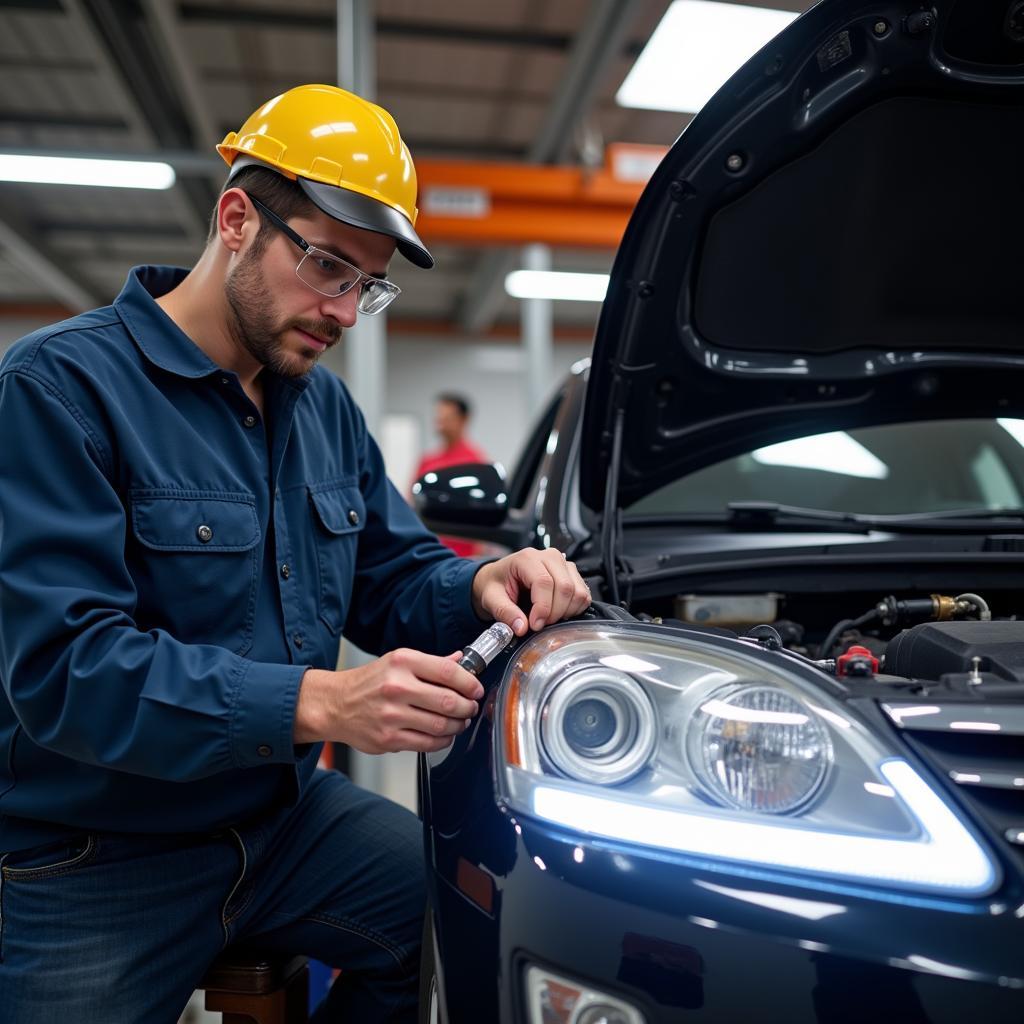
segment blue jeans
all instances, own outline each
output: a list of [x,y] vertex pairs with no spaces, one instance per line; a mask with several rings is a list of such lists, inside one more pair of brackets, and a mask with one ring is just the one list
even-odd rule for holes
[[319,771],[299,804],[268,821],[204,836],[145,836],[102,833],[0,857],[0,1021],[21,1024],[174,1024],[208,965],[229,942],[313,957],[343,971],[314,1016],[314,1022],[403,1022],[416,1020],[418,962],[424,906],[423,850],[419,822],[405,809],[356,787],[343,774]]

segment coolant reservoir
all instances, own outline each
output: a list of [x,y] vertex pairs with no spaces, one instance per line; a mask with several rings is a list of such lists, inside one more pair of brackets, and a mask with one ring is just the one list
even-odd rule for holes
[[729,627],[776,621],[781,594],[769,592],[762,594],[736,595],[680,595],[676,597],[675,608],[676,617],[684,621],[698,625],[725,626]]

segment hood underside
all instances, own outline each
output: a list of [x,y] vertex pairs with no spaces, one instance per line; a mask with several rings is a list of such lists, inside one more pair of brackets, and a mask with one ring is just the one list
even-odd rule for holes
[[900,420],[1022,414],[1024,403],[1024,4],[1020,41],[1008,37],[1009,0],[941,0],[923,22],[916,4],[869,5],[859,0],[823,0],[745,65],[702,110],[668,153],[642,196],[618,254],[598,329],[587,400],[581,486],[584,503],[599,510],[612,458],[615,416],[623,415],[617,503],[624,506],[675,478],[735,454],[794,436]]

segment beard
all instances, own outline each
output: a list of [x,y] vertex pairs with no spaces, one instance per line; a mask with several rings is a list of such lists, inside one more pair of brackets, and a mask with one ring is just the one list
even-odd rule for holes
[[225,295],[233,317],[228,326],[236,342],[262,365],[274,373],[286,377],[299,377],[311,372],[322,353],[308,347],[297,352],[288,350],[284,336],[293,326],[325,340],[330,348],[341,338],[342,328],[336,323],[324,320],[293,319],[282,322],[278,321],[258,256],[249,251],[226,280]]

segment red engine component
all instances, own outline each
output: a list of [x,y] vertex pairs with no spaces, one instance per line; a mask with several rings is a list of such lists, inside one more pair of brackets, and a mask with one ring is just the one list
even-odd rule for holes
[[858,645],[854,645],[836,659],[836,676],[867,676],[876,674],[879,667],[879,660],[868,648]]

